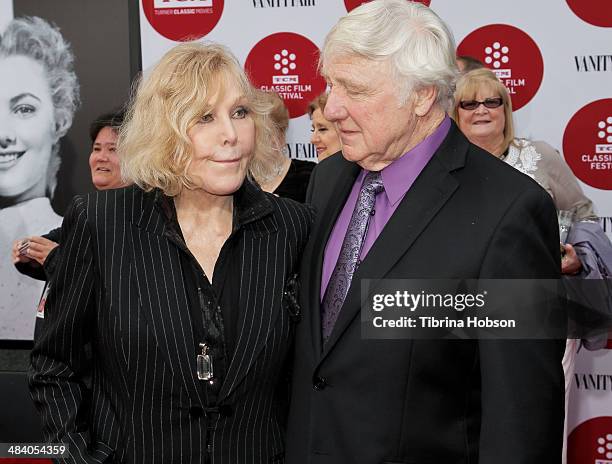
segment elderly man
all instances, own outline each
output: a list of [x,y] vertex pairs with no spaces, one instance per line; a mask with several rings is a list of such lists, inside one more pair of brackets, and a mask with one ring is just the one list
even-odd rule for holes
[[374,0],[357,8],[340,20],[327,36],[321,55],[320,67],[331,88],[324,116],[335,123],[342,140],[342,151],[325,160],[313,171],[307,200],[317,209],[317,218],[302,264],[301,304],[305,314],[297,329],[293,381],[287,443],[288,464],[461,463],[560,463],[562,443],[564,387],[561,360],[565,342],[553,340],[376,340],[361,338],[361,279],[559,278],[559,242],[555,210],[548,195],[535,182],[467,141],[446,114],[456,75],[454,39],[446,26],[428,7],[404,0]]

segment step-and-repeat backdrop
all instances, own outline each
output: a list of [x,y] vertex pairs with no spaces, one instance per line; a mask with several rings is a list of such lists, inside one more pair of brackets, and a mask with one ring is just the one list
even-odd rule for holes
[[[518,136],[547,141],[560,150],[588,196],[593,200],[608,232],[611,228],[612,203],[612,2],[608,0],[505,1],[499,0],[423,0],[450,25],[454,33],[460,53],[478,58],[497,73],[512,94]],[[243,64],[258,88],[279,92],[289,109],[291,118],[288,136],[288,151],[292,157],[316,160],[316,151],[309,142],[310,122],[307,112],[307,104],[326,87],[316,70],[318,53],[326,34],[339,18],[363,2],[354,0],[141,0],[142,65],[145,72],[164,52],[186,37],[219,42],[229,47]],[[592,353],[581,349],[578,356],[569,415],[569,463],[612,463],[612,349]]]
[[[612,2],[608,0],[505,1],[499,0],[423,0],[449,24],[455,35],[460,53],[476,57],[493,69],[512,94],[518,135],[547,142],[559,149],[587,194],[595,203],[605,229],[610,233],[612,211]],[[279,92],[289,108],[291,119],[288,135],[288,151],[291,157],[316,161],[316,151],[310,143],[310,122],[306,110],[308,103],[325,89],[325,83],[315,70],[319,49],[327,32],[339,18],[363,2],[356,0],[140,0],[140,21],[142,48],[142,66],[145,71],[166,51],[185,38],[215,41],[227,45],[245,66],[257,88]],[[612,342],[607,349],[592,353],[582,349],[578,354],[569,412],[569,463],[612,463]],[[0,0],[0,32],[13,17],[12,0]]]

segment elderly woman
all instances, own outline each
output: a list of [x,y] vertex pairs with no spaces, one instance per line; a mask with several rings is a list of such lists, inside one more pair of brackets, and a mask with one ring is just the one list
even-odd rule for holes
[[56,188],[56,177],[60,162],[59,141],[70,127],[79,99],[79,89],[73,66],[73,55],[59,31],[40,18],[33,17],[12,20],[0,37],[0,129],[0,265],[0,339],[13,338],[31,338],[33,323],[33,309],[42,289],[42,284],[16,273],[11,265],[10,253],[13,240],[36,234],[42,234],[59,225],[62,219],[53,211],[50,201]]
[[[558,210],[571,212],[574,220],[570,233],[562,247],[562,272],[570,289],[575,286],[575,279],[596,279],[612,275],[612,246],[600,227],[591,202],[584,194],[572,172],[557,151],[548,144],[514,137],[511,100],[506,88],[489,69],[484,68],[468,72],[459,79],[455,95],[454,119],[469,140],[534,179],[550,194]],[[563,362],[566,387],[566,405],[570,387],[578,341],[573,339],[568,341]],[[582,342],[588,350],[604,347],[608,337],[604,334],[586,339]]]
[[285,198],[289,198],[304,203],[311,173],[316,164],[312,162],[289,158],[286,154],[286,135],[289,125],[289,113],[282,99],[276,92],[260,92],[263,99],[268,101],[272,106],[270,113],[270,123],[275,134],[275,148],[272,163],[275,169],[275,175],[267,179],[258,180],[263,190]]
[[[186,43],[169,50],[139,86],[118,141],[123,175],[136,185],[75,198],[62,227],[62,252],[46,307],[46,328],[33,349],[29,388],[42,417],[47,440],[69,442],[73,462],[158,463],[187,462],[241,463],[281,462],[284,449],[285,362],[292,343],[293,326],[299,315],[293,292],[293,275],[309,231],[312,216],[306,206],[263,192],[248,179],[247,172],[265,178],[271,148],[266,117],[270,107],[258,98],[237,61],[221,46]],[[87,368],[83,346],[91,341],[92,388],[87,392],[80,377]]]
[[326,93],[322,93],[308,105],[308,112],[312,123],[311,134],[311,143],[315,145],[317,152],[318,160],[321,161],[337,152],[342,148],[339,136],[335,126],[332,122],[326,119],[323,114],[328,96]]

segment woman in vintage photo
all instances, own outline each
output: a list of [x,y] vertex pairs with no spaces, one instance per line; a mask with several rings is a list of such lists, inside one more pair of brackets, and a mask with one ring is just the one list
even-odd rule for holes
[[16,272],[12,265],[11,246],[14,240],[33,235],[41,235],[61,224],[61,218],[52,208],[50,202],[55,190],[60,162],[59,141],[70,127],[79,99],[79,87],[73,67],[73,55],[68,44],[57,29],[39,17],[13,19],[0,36],[0,296],[0,339],[31,339],[36,305],[42,289],[42,283],[28,278]]

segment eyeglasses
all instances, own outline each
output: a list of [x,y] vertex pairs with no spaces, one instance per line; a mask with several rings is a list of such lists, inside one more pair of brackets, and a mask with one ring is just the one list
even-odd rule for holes
[[459,105],[462,109],[467,110],[474,110],[478,108],[482,104],[487,108],[492,109],[500,107],[503,103],[503,99],[500,97],[496,98],[488,98],[483,101],[472,100],[464,101],[465,100],[460,101]]

